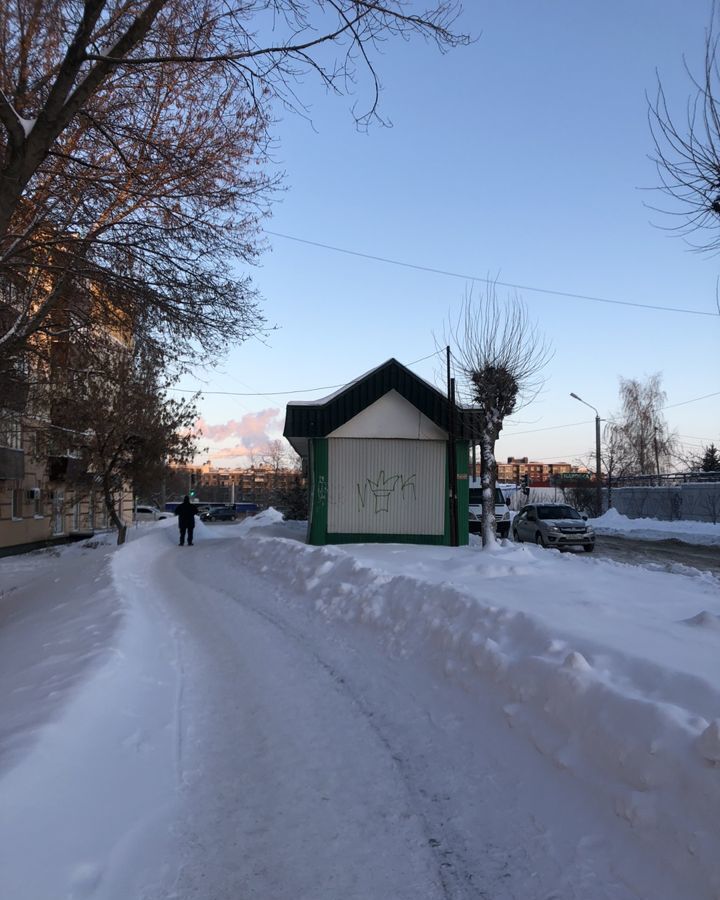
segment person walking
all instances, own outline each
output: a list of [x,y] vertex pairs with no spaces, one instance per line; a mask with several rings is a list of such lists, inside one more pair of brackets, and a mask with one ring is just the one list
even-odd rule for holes
[[182,503],[177,507],[176,511],[180,535],[179,545],[184,546],[186,534],[188,546],[193,546],[193,537],[195,518],[197,511],[195,504],[191,503],[189,498],[186,494]]

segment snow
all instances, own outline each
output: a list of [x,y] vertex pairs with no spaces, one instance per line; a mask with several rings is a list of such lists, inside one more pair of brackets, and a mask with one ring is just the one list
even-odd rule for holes
[[661,540],[674,539],[689,543],[712,545],[720,544],[720,523],[713,523],[694,521],[666,521],[648,518],[639,518],[631,519],[619,513],[615,509],[610,509],[600,517],[592,520],[596,532],[600,534],[617,535],[640,540]]
[[[108,538],[0,561],[0,865],[4,894],[16,900],[59,898],[310,898],[314,900],[457,897],[710,899],[720,896],[717,820],[720,788],[720,580],[689,568],[682,575],[503,541],[489,549],[380,545],[306,546],[304,523],[285,522],[273,509],[241,523],[196,526],[195,547],[179,548],[173,519],[134,527],[120,549]],[[668,522],[662,536],[693,533],[698,541],[713,537],[712,526]],[[618,532],[633,525],[612,512],[595,523]]]
[[29,119],[18,116],[18,120],[23,130],[26,140],[30,135],[30,134],[36,123],[37,119],[33,118]]

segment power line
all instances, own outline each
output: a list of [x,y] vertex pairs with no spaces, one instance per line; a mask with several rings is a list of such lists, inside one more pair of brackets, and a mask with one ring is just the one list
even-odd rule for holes
[[[582,422],[570,423],[563,425],[551,426],[525,431],[514,431],[506,432],[504,436],[509,437],[519,435],[566,428],[587,424],[592,420],[583,420]],[[720,396],[720,392],[715,392],[710,394],[704,395],[684,401],[664,406],[659,409],[663,410],[678,407],[714,397]],[[601,418],[601,421],[618,423],[618,420],[611,417]],[[695,438],[699,440],[707,440],[704,438]]]
[[[304,393],[313,393],[322,390],[330,390],[348,386],[358,379],[357,378],[352,381],[339,384],[318,387],[307,389],[301,389],[266,392],[244,392],[218,391],[208,391],[199,389],[203,395],[219,395],[243,397],[256,397],[290,395]],[[407,367],[415,365],[441,353],[445,352],[444,347],[423,357],[406,364]],[[189,393],[194,392],[198,389],[167,388],[174,392]]]
[[511,288],[518,290],[535,292],[570,299],[579,299],[594,302],[652,310],[713,317],[717,318],[718,314],[710,311],[671,307],[601,297],[501,281],[497,279],[465,274],[403,261],[339,247],[274,231],[265,230],[265,234],[344,254],[397,266],[460,279],[467,281],[479,282]]
[[219,395],[241,397],[266,397],[296,394],[313,392],[338,388],[345,385],[336,384],[338,385],[323,386],[309,389],[302,389],[286,391],[262,392],[242,392],[220,391],[212,391],[200,389],[167,388],[174,392],[189,393],[199,390],[202,395]]
[[517,435],[531,434],[546,431],[556,430],[583,425],[587,425],[589,420],[581,420],[583,421],[561,425],[549,426],[523,431],[513,431],[505,432],[501,437],[514,437]]
[[689,400],[673,404],[667,405],[661,409],[668,409],[673,408],[713,397],[720,396],[720,391],[716,392]]

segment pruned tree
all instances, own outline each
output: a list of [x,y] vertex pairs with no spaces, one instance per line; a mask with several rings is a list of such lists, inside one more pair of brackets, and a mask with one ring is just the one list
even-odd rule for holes
[[644,383],[636,379],[620,378],[620,397],[622,405],[621,411],[607,427],[606,432],[614,445],[616,454],[623,460],[624,474],[641,475],[660,474],[668,465],[674,454],[677,441],[664,418],[662,411],[667,397],[662,387],[662,376],[657,373],[648,378]]
[[183,464],[191,460],[196,448],[196,435],[191,429],[197,418],[196,397],[178,400],[168,398],[165,391],[169,384],[158,367],[156,358],[141,347],[131,354],[124,349],[106,350],[102,368],[73,369],[63,378],[53,379],[48,395],[52,410],[51,439],[61,429],[63,445],[82,455],[85,467],[101,492],[107,512],[117,531],[119,544],[124,543],[127,526],[115,505],[115,497],[130,486],[136,495],[160,480],[168,462]]
[[494,503],[497,469],[495,446],[506,419],[533,400],[544,383],[541,372],[553,353],[528,316],[526,308],[517,296],[508,296],[503,303],[498,298],[495,285],[491,283],[480,297],[474,298],[471,291],[467,294],[457,319],[449,323],[446,342],[450,345],[464,384],[463,394],[476,410],[480,434],[482,502],[482,546],[494,543],[496,530]]
[[[353,89],[362,67],[369,75],[370,97],[355,115],[361,125],[377,117],[379,83],[374,63],[379,43],[390,37],[425,36],[444,49],[467,40],[450,29],[459,9],[454,1],[440,0],[426,12],[414,12],[404,0],[34,0],[0,4],[0,355],[7,359],[26,352],[34,335],[51,335],[79,328],[86,337],[94,333],[87,324],[140,323],[159,349],[171,344],[173,358],[191,356],[195,345],[209,352],[254,334],[264,325],[253,288],[242,270],[258,256],[260,223],[274,183],[263,167],[274,103],[302,110],[301,85],[310,72],[338,94]],[[59,308],[66,310],[59,323],[52,314]]]

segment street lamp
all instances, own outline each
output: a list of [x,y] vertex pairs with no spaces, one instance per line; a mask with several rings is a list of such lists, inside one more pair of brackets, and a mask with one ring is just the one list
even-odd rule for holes
[[596,503],[598,516],[602,515],[602,492],[601,469],[601,450],[600,427],[600,417],[596,408],[582,399],[576,394],[571,392],[570,396],[592,409],[593,409],[596,415],[595,421],[596,431]]

